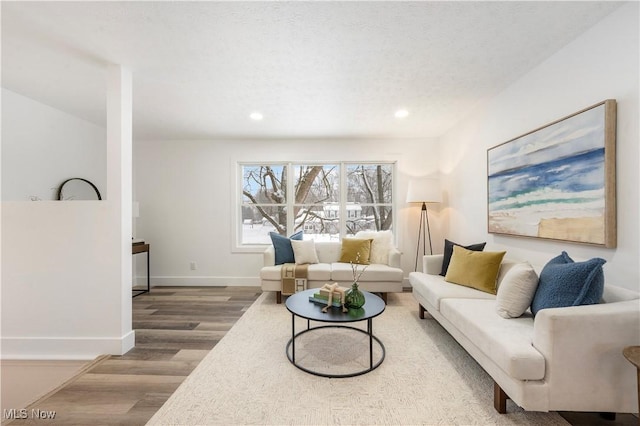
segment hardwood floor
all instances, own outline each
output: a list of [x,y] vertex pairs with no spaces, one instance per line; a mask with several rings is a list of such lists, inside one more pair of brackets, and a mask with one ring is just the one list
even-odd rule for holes
[[[136,347],[123,356],[102,357],[85,369],[83,373],[28,407],[30,414],[32,408],[43,412],[56,411],[55,421],[31,419],[9,421],[1,424],[24,425],[32,424],[81,425],[144,425],[163,404],[204,357],[236,322],[261,293],[259,287],[156,287],[149,293],[133,298],[133,327],[136,331]],[[571,425],[638,426],[638,418],[630,414],[618,415],[615,421],[606,420],[594,413],[560,413]]]
[[28,412],[32,409],[56,411],[55,422],[31,419],[12,421],[11,425],[19,425],[51,423],[62,425],[144,425],[213,347],[236,322],[261,293],[260,287],[156,287],[149,293],[133,298],[133,327],[136,332],[136,347],[122,356],[111,356],[99,361],[82,375],[47,397],[30,405]]

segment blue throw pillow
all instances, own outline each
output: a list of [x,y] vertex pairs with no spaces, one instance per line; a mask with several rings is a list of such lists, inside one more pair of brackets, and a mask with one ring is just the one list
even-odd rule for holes
[[574,262],[564,250],[561,255],[552,259],[545,265],[540,274],[538,286],[531,305],[531,310],[534,316],[540,309],[595,304],[599,303],[603,295],[604,279],[602,265],[607,261],[600,258],[594,258],[584,262]]
[[295,233],[288,238],[281,235],[275,232],[269,232],[274,248],[275,254],[275,265],[280,265],[286,263],[295,263],[295,259],[294,254],[290,240],[303,240],[303,232],[302,230]]

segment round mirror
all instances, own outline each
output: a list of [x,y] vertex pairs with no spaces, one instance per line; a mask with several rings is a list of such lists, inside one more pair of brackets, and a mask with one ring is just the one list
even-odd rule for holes
[[94,184],[87,180],[82,178],[71,178],[63,182],[58,189],[58,200],[101,200],[101,195],[98,189]]

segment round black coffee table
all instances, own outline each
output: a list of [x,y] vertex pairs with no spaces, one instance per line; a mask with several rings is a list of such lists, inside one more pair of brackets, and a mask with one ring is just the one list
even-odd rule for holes
[[[329,308],[327,313],[322,312],[323,305],[309,301],[309,297],[319,290],[311,289],[296,293],[288,297],[285,304],[292,315],[292,337],[288,342],[286,348],[286,354],[291,363],[300,369],[308,373],[324,377],[338,378],[353,377],[367,373],[378,367],[383,361],[385,357],[385,348],[382,342],[373,334],[372,325],[372,319],[381,314],[385,309],[385,303],[381,298],[371,293],[363,291],[365,298],[365,305],[357,310],[352,310],[348,313],[343,313],[341,308],[335,307]],[[331,374],[319,372],[302,366],[296,363],[295,346],[296,339],[303,334],[326,328],[336,328],[351,329],[369,336],[369,367],[363,370],[345,374]],[[307,320],[307,328],[296,334],[295,329],[295,320],[296,316]],[[373,346],[374,340],[381,350],[381,357],[374,364],[373,353]],[[367,320],[367,331],[344,324],[357,322]],[[332,324],[313,327],[309,326],[312,321]],[[334,342],[331,344],[338,344],[341,342]]]

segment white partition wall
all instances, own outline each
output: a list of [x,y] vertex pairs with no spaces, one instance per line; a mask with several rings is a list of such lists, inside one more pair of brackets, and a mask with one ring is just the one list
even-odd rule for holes
[[121,354],[133,347],[134,339],[131,321],[131,74],[123,68],[114,65],[108,73],[107,188],[102,201],[14,201],[2,203],[2,359],[89,359],[101,354]]

